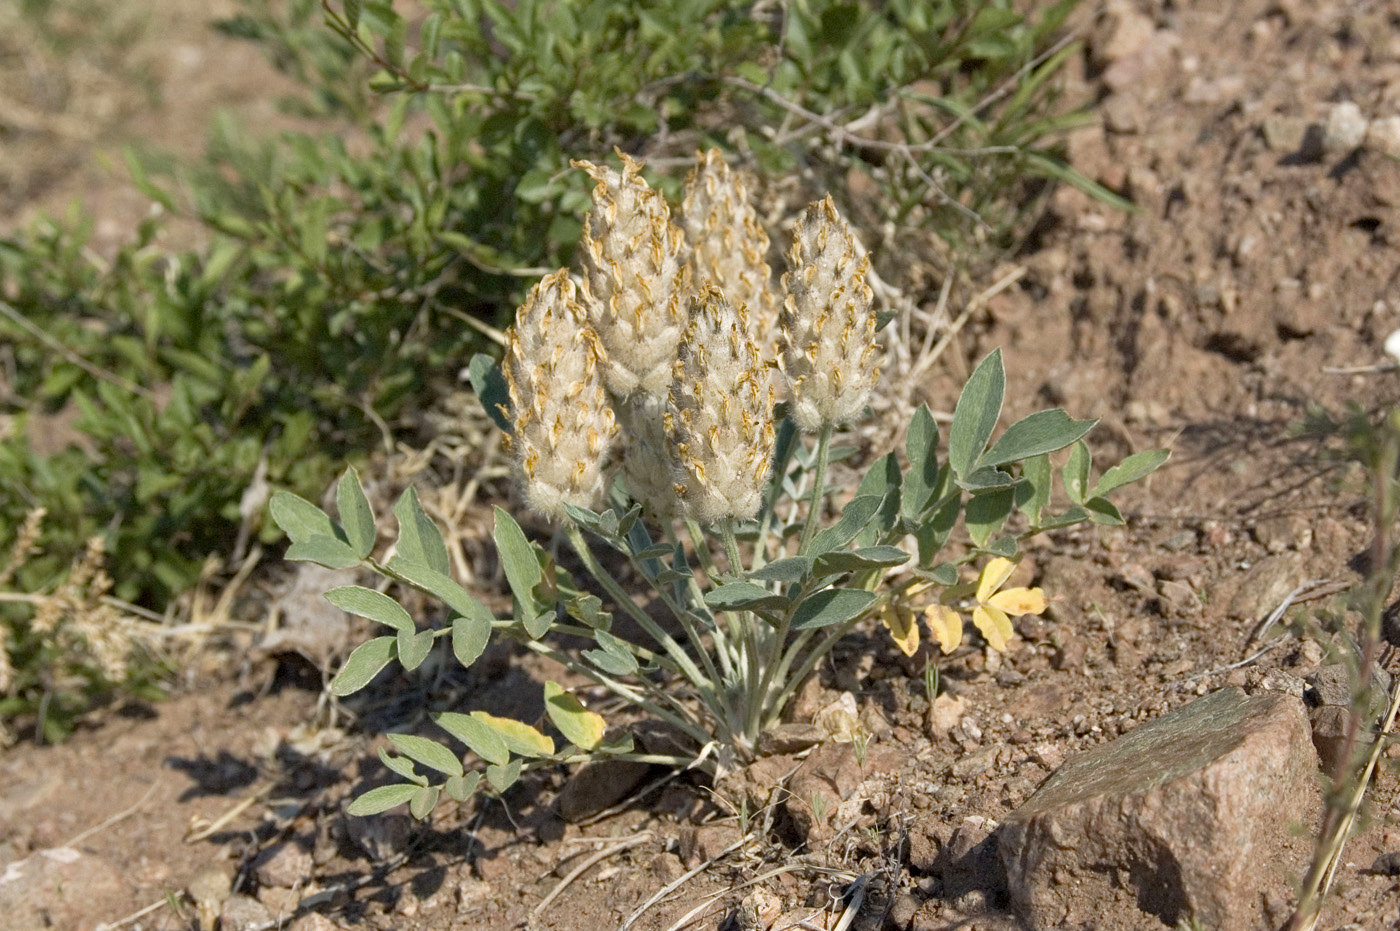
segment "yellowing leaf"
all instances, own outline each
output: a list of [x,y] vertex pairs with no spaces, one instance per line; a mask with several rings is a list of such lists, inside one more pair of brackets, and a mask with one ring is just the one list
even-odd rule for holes
[[933,637],[939,643],[942,653],[949,654],[959,646],[962,640],[963,624],[961,617],[956,611],[945,605],[934,603],[925,608],[924,613],[925,620]]
[[987,604],[1003,611],[1012,616],[1018,616],[1031,614],[1038,615],[1047,609],[1047,601],[1042,588],[1015,588],[999,592],[987,600]]
[[993,649],[1003,653],[1013,633],[1010,621],[1006,613],[996,607],[979,605],[973,609],[973,622]]
[[992,596],[1006,581],[1014,570],[1016,564],[1012,561],[1003,557],[995,557],[986,564],[979,577],[976,598],[979,603],[986,603]]
[[903,606],[896,607],[887,605],[882,611],[881,616],[882,623],[889,631],[894,642],[906,656],[912,656],[917,652],[920,639],[919,631],[913,610]]
[[601,716],[584,708],[577,698],[566,692],[556,683],[547,680],[544,687],[545,705],[549,718],[567,740],[582,749],[591,750],[603,740],[607,723]]
[[472,711],[471,715],[492,729],[503,739],[510,750],[520,756],[535,757],[551,756],[554,751],[553,740],[527,724],[513,719],[494,716],[482,711]]

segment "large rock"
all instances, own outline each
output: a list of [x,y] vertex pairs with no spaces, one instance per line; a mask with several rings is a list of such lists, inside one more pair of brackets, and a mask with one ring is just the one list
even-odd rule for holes
[[77,928],[90,927],[121,912],[130,903],[127,885],[112,865],[105,860],[69,847],[42,850],[23,859],[5,865],[0,880],[0,913],[4,918],[0,925],[11,931],[39,931],[52,928]]
[[[1311,847],[1297,830],[1310,831],[1320,810],[1317,761],[1303,704],[1295,696],[1271,692],[1251,696],[1233,688],[1221,690],[1068,761],[1004,822],[997,840],[1013,907],[1032,928],[1084,928],[1100,924],[1139,926],[1155,917],[1168,926],[1190,917],[1217,931],[1244,931],[1278,921],[1265,900],[1285,901]],[[1119,922],[1108,921],[1109,912],[1118,912]]]

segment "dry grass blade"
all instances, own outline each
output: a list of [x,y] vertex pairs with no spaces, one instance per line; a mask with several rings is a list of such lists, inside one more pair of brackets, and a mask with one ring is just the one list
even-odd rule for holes
[[652,839],[653,835],[649,831],[611,845],[587,857],[576,867],[563,877],[560,881],[532,910],[529,917],[519,925],[523,927],[532,925],[564,890],[595,865],[617,854],[642,844]]
[[746,835],[723,849],[712,857],[696,866],[665,886],[646,901],[619,926],[619,931],[629,931],[633,924],[655,905],[675,890],[706,870],[721,859],[752,842],[752,835]]

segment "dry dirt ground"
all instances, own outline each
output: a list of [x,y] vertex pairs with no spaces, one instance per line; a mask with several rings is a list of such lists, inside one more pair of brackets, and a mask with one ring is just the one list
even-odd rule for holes
[[[918,669],[872,629],[842,647],[824,685],[854,692],[877,734],[865,766],[884,780],[848,830],[814,836],[800,859],[770,842],[722,855],[632,925],[659,931],[692,914],[697,928],[717,928],[737,904],[821,905],[854,874],[887,869],[886,905],[917,929],[1009,927],[986,877],[940,870],[938,856],[967,818],[1002,819],[1066,757],[1255,670],[1311,671],[1322,650],[1291,635],[1245,667],[1257,621],[1300,582],[1349,583],[1367,536],[1359,491],[1319,459],[1320,445],[1293,432],[1309,404],[1383,403],[1400,396],[1393,372],[1337,371],[1380,362],[1383,337],[1400,325],[1396,283],[1400,163],[1372,151],[1307,152],[1304,129],[1346,99],[1372,117],[1400,114],[1400,3],[1282,0],[1192,4],[1140,0],[1115,18],[1090,1],[1076,18],[1088,43],[1070,89],[1099,101],[1102,121],[1073,137],[1074,164],[1141,205],[1132,217],[1112,212],[1067,189],[1056,194],[1032,244],[1017,258],[1028,274],[970,323],[945,372],[921,388],[934,410],[950,410],[968,365],[998,345],[1007,353],[1009,417],[1052,404],[1102,421],[1095,448],[1110,460],[1137,449],[1169,445],[1173,462],[1123,503],[1130,523],[1119,531],[1057,535],[1034,546],[1027,563],[1055,603],[1002,657],[966,646],[941,664],[944,688],[966,711],[960,722],[929,714]],[[362,712],[358,730],[318,706],[318,679],[296,665],[193,671],[173,701],[112,713],[59,748],[11,747],[0,760],[0,862],[68,844],[80,851],[77,895],[53,925],[86,929],[155,906],[126,927],[192,928],[197,910],[181,893],[200,872],[234,881],[254,926],[271,916],[286,927],[416,929],[541,927],[573,931],[617,926],[664,886],[731,845],[736,821],[702,789],[682,779],[662,783],[621,811],[583,825],[565,825],[552,808],[565,774],[551,774],[474,809],[443,808],[424,830],[397,816],[368,822],[343,816],[341,805],[380,771],[370,751],[376,730],[422,696],[405,684]],[[129,131],[188,147],[210,102],[229,102],[256,113],[273,83],[248,51],[204,32],[202,4],[183,3],[172,40],[144,45],[159,104],[137,109],[73,152],[59,135],[38,140],[69,161],[5,200],[9,218],[83,194],[114,231],[145,207],[92,169],[89,154]],[[1400,847],[1396,773],[1387,767],[1374,790],[1370,827],[1350,844],[1321,928],[1400,927],[1400,886],[1370,865]],[[505,707],[537,671],[502,652],[470,700]],[[7,128],[0,147],[27,136]]]

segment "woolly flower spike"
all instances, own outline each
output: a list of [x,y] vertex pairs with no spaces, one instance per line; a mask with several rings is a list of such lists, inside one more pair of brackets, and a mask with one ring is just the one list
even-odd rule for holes
[[735,309],[716,288],[706,288],[696,297],[697,305],[675,366],[665,423],[670,458],[677,468],[675,491],[689,516],[704,524],[728,518],[746,519],[757,514],[774,449],[774,430],[771,416],[773,393],[767,370],[750,336],[742,309]]
[[616,410],[623,437],[623,453],[622,472],[627,489],[632,498],[645,506],[650,514],[656,517],[667,517],[675,514],[677,502],[669,465],[670,455],[667,448],[664,418],[666,409],[666,399],[638,393],[618,405]]
[[682,213],[691,270],[696,287],[713,286],[721,290],[732,305],[747,307],[751,336],[766,357],[773,355],[777,329],[778,302],[771,286],[772,272],[766,260],[770,242],[750,201],[749,191],[742,176],[730,170],[718,148],[697,154],[697,165],[687,177]]
[[504,366],[514,413],[514,434],[511,441],[517,476],[530,509],[553,520],[564,517],[564,505],[593,506],[602,492],[602,460],[617,429],[600,376],[597,337],[587,328],[574,283],[563,269],[537,282],[519,310],[507,344]]
[[679,341],[684,332],[686,284],[680,257],[684,234],[670,223],[670,213],[663,197],[640,177],[641,164],[619,151],[623,166],[621,172],[584,161],[571,162],[598,181],[593,193],[594,208],[586,220],[581,244],[590,322],[605,351],[607,387],[623,398],[638,391],[664,398]]
[[[993,649],[1004,651],[1013,631],[1009,617],[1043,613],[1048,606],[1043,590],[1039,588],[1018,588],[998,591],[1010,576],[1016,564],[1007,558],[997,557],[989,561],[977,579],[972,621]],[[935,603],[925,609],[925,619],[944,654],[950,653],[961,643],[963,623],[958,613],[946,605]]]
[[789,270],[782,278],[787,294],[781,315],[782,365],[787,379],[794,418],[800,428],[811,431],[854,420],[862,411],[880,370],[875,347],[875,315],[872,307],[873,293],[867,281],[870,261],[845,220],[840,217],[830,196],[809,206],[800,219],[788,258]]

